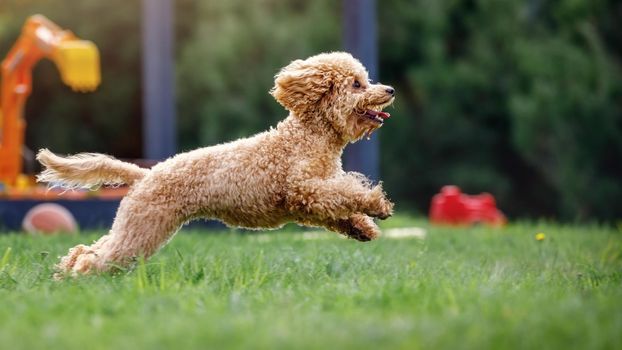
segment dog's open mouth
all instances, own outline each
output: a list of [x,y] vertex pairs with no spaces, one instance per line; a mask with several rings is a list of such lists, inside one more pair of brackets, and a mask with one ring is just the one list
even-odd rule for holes
[[393,96],[388,100],[378,104],[370,104],[361,106],[359,105],[354,111],[357,117],[356,121],[360,131],[356,133],[355,139],[365,136],[368,140],[373,132],[383,126],[386,119],[390,118],[390,113],[381,111],[395,100]]
[[361,111],[357,111],[357,115],[368,119],[376,123],[380,124],[384,123],[384,120],[390,117],[390,113],[381,111],[379,111],[368,109],[369,110]]
[[390,113],[381,111],[367,110],[366,111],[364,115],[364,116],[374,121],[374,122],[383,123],[385,119],[389,118],[390,117]]
[[382,126],[385,120],[391,116],[390,113],[382,111],[385,107],[389,105],[394,101],[394,97],[392,97],[387,100],[377,104],[363,106],[359,106],[355,111],[358,116],[367,120],[371,121],[378,127]]

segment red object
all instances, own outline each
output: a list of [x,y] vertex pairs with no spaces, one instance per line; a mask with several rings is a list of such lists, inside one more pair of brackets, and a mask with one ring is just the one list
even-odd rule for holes
[[22,222],[22,228],[29,233],[39,233],[50,234],[60,232],[69,233],[73,233],[77,231],[77,226],[76,221],[71,213],[64,207],[58,204],[52,203],[44,203],[35,206],[28,211]]
[[430,222],[438,224],[463,225],[470,225],[479,223],[483,223],[495,226],[503,226],[507,221],[505,215],[497,208],[495,199],[490,193],[484,193],[477,195],[467,195],[462,193],[459,187],[455,186],[444,186],[439,193],[435,195],[432,199],[430,211]]

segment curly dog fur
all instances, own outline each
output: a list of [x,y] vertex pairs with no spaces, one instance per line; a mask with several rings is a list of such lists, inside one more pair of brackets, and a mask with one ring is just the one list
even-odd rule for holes
[[394,101],[394,90],[389,86],[369,83],[367,71],[360,62],[347,53],[333,52],[293,61],[275,76],[275,84],[270,93],[289,113],[288,117],[269,130],[251,137],[179,154],[154,166],[149,170],[100,154],[86,153],[68,157],[60,157],[43,148],[36,157],[47,168],[38,177],[38,181],[59,184],[68,188],[88,188],[104,184],[129,184],[129,191],[122,200],[110,232],[89,246],[79,245],[70,249],[57,266],[61,276],[107,271],[116,266],[129,266],[138,256],[149,257],[169,240],[183,223],[196,218],[214,218],[232,226],[251,228],[277,228],[288,222],[295,222],[302,225],[324,227],[361,241],[368,241],[378,236],[379,230],[372,218],[385,219],[392,214],[393,205],[386,197],[380,184],[374,186],[361,174],[342,171],[341,155],[344,147],[380,127],[388,114],[380,111]]

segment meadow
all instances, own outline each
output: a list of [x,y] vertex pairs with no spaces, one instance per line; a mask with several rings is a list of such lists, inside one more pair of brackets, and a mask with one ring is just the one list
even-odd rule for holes
[[[400,216],[383,222],[384,227],[417,226],[427,230],[426,238],[384,238],[364,244],[329,233],[311,233],[290,225],[280,231],[252,233],[231,230],[215,231],[183,230],[162,251],[148,261],[139,261],[133,270],[107,275],[53,281],[53,264],[71,245],[96,239],[98,231],[72,236],[29,236],[18,233],[0,234],[0,349],[192,349],[196,348],[321,349],[622,349],[622,229],[596,225],[578,226],[547,223],[513,223],[502,229],[485,227],[457,228],[430,226],[426,221]],[[538,242],[534,236],[541,231],[546,237]]]

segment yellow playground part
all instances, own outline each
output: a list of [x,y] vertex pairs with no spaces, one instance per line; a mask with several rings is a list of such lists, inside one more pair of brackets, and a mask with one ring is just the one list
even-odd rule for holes
[[99,56],[98,48],[91,42],[77,38],[71,31],[64,30],[40,14],[29,17],[24,25],[20,36],[1,64],[2,81],[0,91],[0,184],[7,186],[14,186],[21,173],[22,165],[22,152],[26,122],[23,114],[26,101],[32,90],[32,70],[37,62],[44,58],[51,59],[56,65],[60,72],[62,81],[75,91],[86,92],[95,90],[101,81]]

